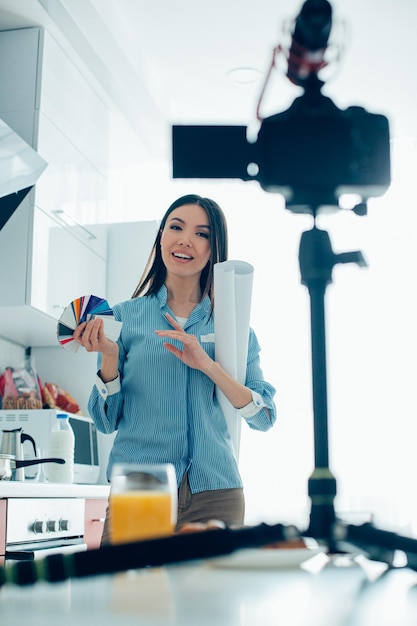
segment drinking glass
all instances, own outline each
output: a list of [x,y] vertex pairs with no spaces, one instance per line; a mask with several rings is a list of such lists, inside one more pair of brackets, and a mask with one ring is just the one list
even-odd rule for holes
[[141,464],[119,463],[114,465],[111,476],[111,485],[109,501],[110,517],[110,541],[115,544],[150,539],[170,535],[174,532],[177,519],[177,486],[175,469],[172,464]]

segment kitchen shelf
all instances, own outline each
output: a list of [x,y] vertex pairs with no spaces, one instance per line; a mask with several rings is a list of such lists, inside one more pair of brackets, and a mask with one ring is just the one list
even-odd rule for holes
[[25,347],[29,346],[34,347],[54,347],[58,346],[57,333],[57,320],[51,316],[40,310],[27,305],[28,306],[0,306],[0,337],[8,341],[11,341]]

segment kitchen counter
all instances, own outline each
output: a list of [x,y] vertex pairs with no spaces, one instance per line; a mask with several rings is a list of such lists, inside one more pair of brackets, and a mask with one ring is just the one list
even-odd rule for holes
[[57,497],[76,498],[107,498],[110,490],[110,485],[64,484],[41,482],[27,480],[25,481],[0,481],[0,498],[53,498]]
[[103,626],[212,626],[275,626],[280,623],[289,626],[394,626],[415,626],[417,611],[417,574],[408,568],[382,573],[381,564],[368,562],[360,564],[350,561],[341,565],[319,554],[309,564],[322,557],[328,560],[324,565],[286,569],[229,569],[214,567],[211,561],[197,561],[193,563],[131,571],[115,575],[73,580],[54,584],[42,583],[27,587],[8,585],[0,589],[0,612],[3,624],[30,624],[34,626],[65,626],[99,624]]

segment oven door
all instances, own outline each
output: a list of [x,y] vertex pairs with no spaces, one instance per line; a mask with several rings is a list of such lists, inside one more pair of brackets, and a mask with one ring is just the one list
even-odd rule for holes
[[6,546],[5,559],[5,563],[15,561],[31,561],[41,559],[47,556],[58,553],[63,553],[70,554],[87,550],[87,544],[80,540],[67,540],[69,541],[59,542],[49,541],[30,544],[11,544]]
[[76,498],[9,498],[7,505],[6,537],[5,546],[5,561],[26,560],[35,560],[56,553],[70,553],[87,550],[87,545],[84,540],[85,500]]

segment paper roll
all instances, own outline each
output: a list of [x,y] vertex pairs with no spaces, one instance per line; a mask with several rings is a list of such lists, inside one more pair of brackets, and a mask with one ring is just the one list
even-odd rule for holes
[[[214,265],[214,303],[215,359],[224,369],[228,373],[241,383],[245,384],[251,305],[253,278],[253,266],[243,261],[230,260]],[[225,417],[234,448],[237,461],[239,457],[241,425],[241,416],[217,386],[216,393]]]

